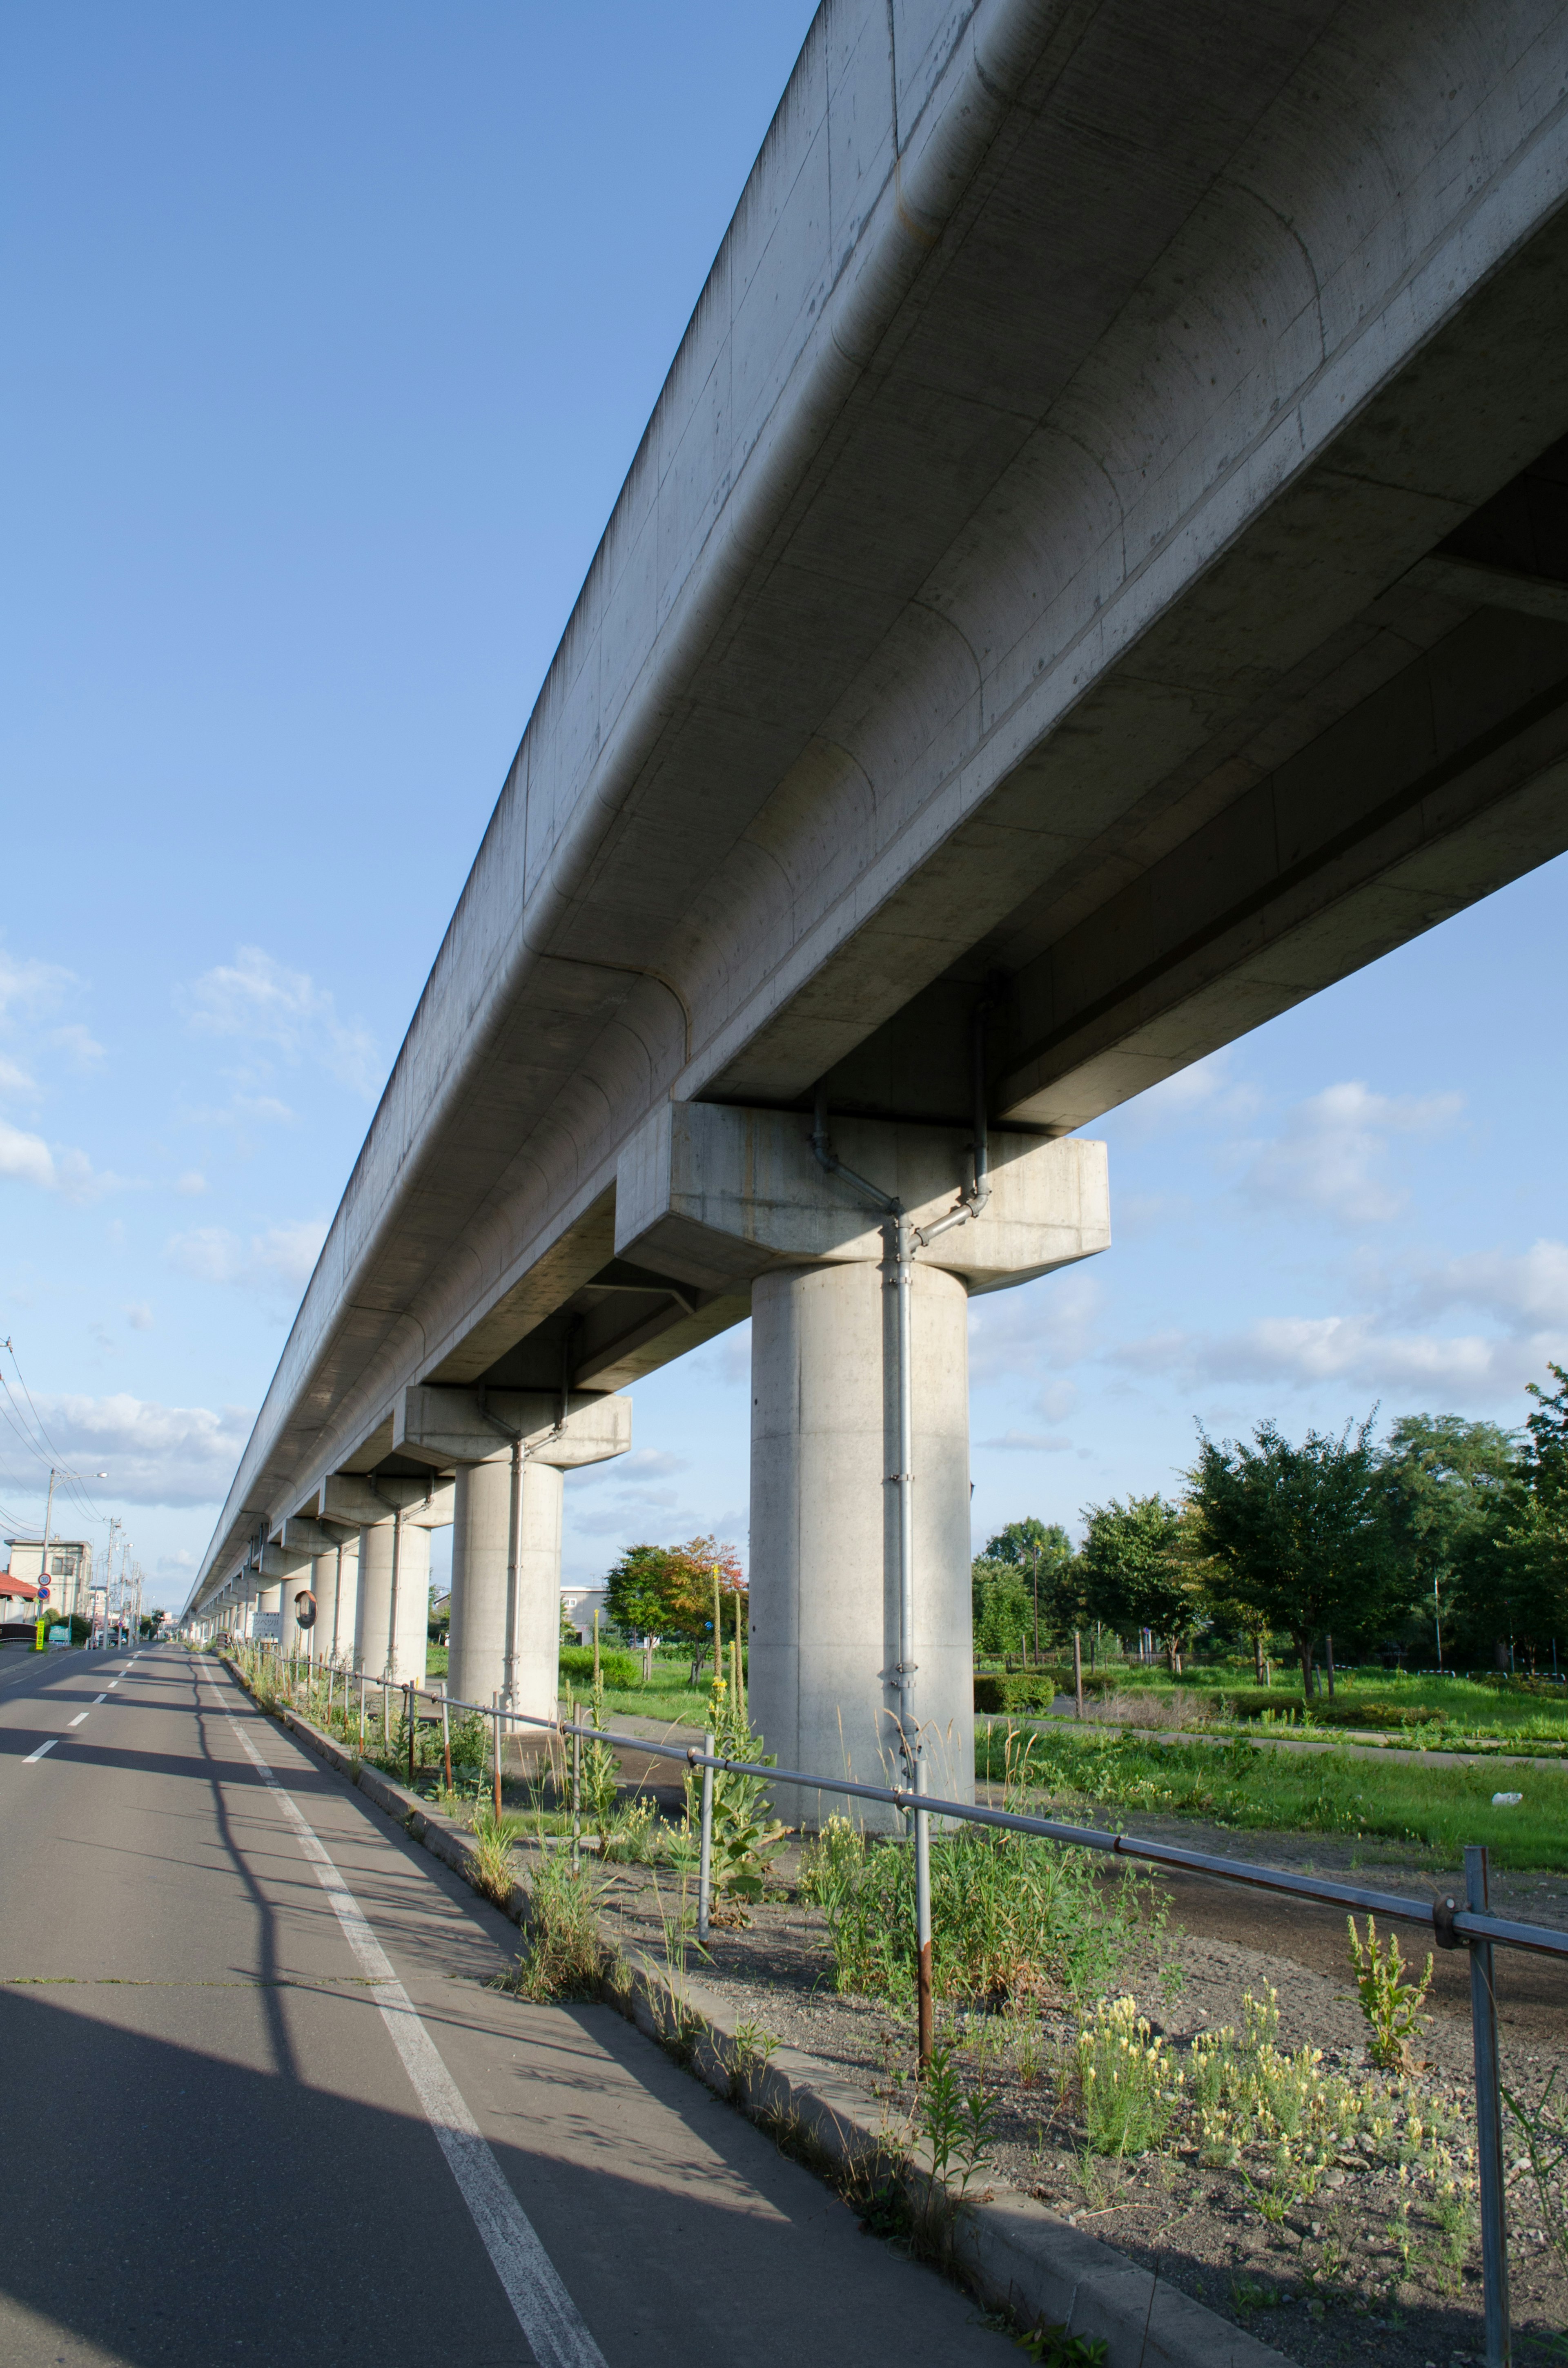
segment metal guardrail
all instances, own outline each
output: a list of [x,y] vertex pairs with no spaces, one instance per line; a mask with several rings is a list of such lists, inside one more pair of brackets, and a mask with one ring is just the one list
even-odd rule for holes
[[[1494,1952],[1498,1944],[1568,1961],[1568,1931],[1494,1917],[1488,1907],[1489,1868],[1485,1845],[1466,1846],[1464,1901],[1449,1896],[1426,1905],[1397,1895],[1196,1851],[1133,1835],[931,1795],[922,1785],[885,1786],[740,1760],[716,1751],[711,1732],[701,1747],[673,1745],[582,1724],[522,1713],[499,1702],[477,1704],[415,1683],[388,1684],[358,1672],[360,1739],[364,1739],[366,1690],[373,1685],[381,1694],[384,1729],[391,1696],[403,1695],[407,1710],[411,1780],[414,1774],[415,1702],[434,1702],[439,1707],[450,1783],[449,1713],[476,1713],[494,1727],[494,1800],[500,1812],[501,1733],[526,1726],[572,1742],[571,1793],[574,1858],[581,1844],[581,1752],[585,1740],[603,1743],[702,1770],[697,1934],[705,1943],[709,1930],[714,1774],[728,1773],[892,1806],[911,1818],[919,1869],[932,1816],[1010,1832],[1426,1927],[1438,1949],[1469,1949],[1486,2334],[1486,2368],[1510,2368],[1505,2177]],[[929,1889],[917,1883],[915,1951],[921,2062],[928,2062],[931,2041]],[[346,1704],[350,1673],[342,1669]]]

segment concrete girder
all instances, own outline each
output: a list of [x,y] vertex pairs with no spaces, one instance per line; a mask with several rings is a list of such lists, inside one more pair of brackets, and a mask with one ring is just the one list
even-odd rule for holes
[[335,1473],[320,1485],[321,1520],[365,1530],[391,1521],[401,1509],[405,1525],[429,1529],[447,1526],[452,1520],[452,1483],[396,1476],[378,1476],[373,1487],[368,1478]]
[[392,1414],[395,1452],[442,1469],[486,1463],[508,1454],[510,1438],[521,1439],[527,1459],[565,1470],[598,1463],[628,1452],[631,1435],[631,1402],[622,1396],[571,1394],[569,1411],[562,1421],[559,1394],[417,1386],[403,1391]]
[[[811,1120],[800,1114],[693,1103],[663,1105],[627,1147],[618,1176],[619,1247],[640,1260],[709,1288],[732,1288],[780,1266],[827,1261],[874,1262],[885,1255],[881,1223],[851,1184],[823,1173],[812,1154]],[[952,1227],[922,1253],[922,1260],[959,1275],[971,1292],[1023,1282],[1108,1248],[1110,1235],[1106,1146],[1084,1140],[1044,1144],[1037,1135],[991,1134],[991,1199],[982,1221]],[[962,1131],[835,1119],[834,1147],[845,1164],[903,1203],[917,1226],[929,1227],[948,1213],[971,1176],[970,1137]]]

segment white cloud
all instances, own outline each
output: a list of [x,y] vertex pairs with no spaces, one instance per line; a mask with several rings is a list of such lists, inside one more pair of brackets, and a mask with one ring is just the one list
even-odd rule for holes
[[0,950],[0,1024],[9,1024],[17,1018],[35,1020],[47,1015],[79,981],[70,970],[29,957],[18,958]]
[[370,1033],[362,1022],[339,1020],[331,992],[317,985],[307,973],[290,970],[254,945],[238,949],[233,964],[216,966],[199,978],[182,996],[190,1027],[198,1032],[271,1045],[290,1063],[312,1059],[339,1082],[370,1099],[380,1087],[381,1071]]
[[1271,1143],[1244,1146],[1254,1155],[1243,1186],[1249,1198],[1266,1209],[1290,1201],[1308,1205],[1338,1221],[1354,1225],[1385,1221],[1399,1213],[1410,1195],[1387,1175],[1391,1138],[1400,1136],[1431,1139],[1452,1129],[1462,1111],[1462,1097],[1454,1092],[1418,1097],[1391,1097],[1374,1093],[1361,1081],[1334,1085],[1292,1110],[1278,1137]]
[[175,1189],[178,1194],[187,1197],[194,1197],[205,1194],[208,1188],[205,1177],[200,1171],[192,1169],[184,1172],[177,1180]]
[[54,1160],[47,1144],[39,1136],[24,1133],[0,1119],[0,1177],[29,1181],[47,1189],[54,1189],[57,1180]]
[[72,1023],[51,1030],[50,1042],[61,1049],[77,1068],[87,1072],[100,1066],[106,1058],[105,1048],[94,1038],[86,1028],[79,1023]]
[[1429,1267],[1415,1275],[1410,1298],[1425,1311],[1437,1314],[1457,1304],[1480,1309],[1513,1332],[1545,1326],[1568,1326],[1568,1244],[1542,1238],[1520,1255],[1491,1250],[1467,1254]]
[[96,1201],[109,1191],[125,1189],[128,1181],[108,1171],[95,1171],[85,1155],[77,1149],[52,1149],[40,1136],[19,1130],[0,1118],[0,1177],[28,1182],[46,1190],[59,1192],[63,1199],[79,1204]]
[[128,1304],[124,1310],[125,1316],[131,1329],[142,1333],[153,1329],[153,1315],[150,1305],[144,1302]]
[[1131,1099],[1118,1116],[1138,1134],[1147,1134],[1201,1117],[1208,1128],[1250,1121],[1261,1099],[1256,1087],[1229,1075],[1230,1053],[1222,1052],[1189,1064]]
[[1101,1296],[1098,1285],[1089,1275],[1054,1275],[1014,1290],[984,1294],[971,1303],[969,1316],[969,1348],[971,1382],[982,1384],[1006,1375],[1042,1372],[1048,1375],[1083,1360],[1094,1349]]
[[1006,1434],[976,1440],[973,1443],[976,1449],[994,1451],[1058,1453],[1071,1452],[1072,1440],[1062,1436],[1009,1430]]
[[0,1092],[19,1095],[35,1096],[38,1090],[35,1080],[28,1071],[4,1055],[0,1055]]
[[1264,1318],[1228,1333],[1165,1332],[1123,1344],[1108,1360],[1138,1373],[1173,1375],[1187,1385],[1242,1383],[1305,1390],[1330,1383],[1353,1388],[1373,1398],[1418,1391],[1464,1403],[1491,1405],[1540,1373],[1550,1357],[1562,1358],[1568,1336],[1491,1337],[1478,1333],[1441,1336],[1400,1329],[1366,1312],[1341,1315]]
[[[228,1406],[216,1413],[199,1407],[169,1407],[119,1394],[99,1398],[72,1395],[37,1398],[40,1421],[69,1463],[89,1472],[105,1468],[108,1479],[86,1484],[99,1499],[181,1508],[222,1502],[233,1477],[255,1417],[247,1409]],[[0,1428],[0,1481],[16,1487],[36,1486],[38,1467],[9,1431]]]
[[172,1237],[165,1246],[165,1259],[176,1270],[199,1281],[253,1289],[283,1285],[292,1291],[301,1290],[310,1278],[328,1228],[325,1219],[308,1219],[271,1226],[244,1241],[223,1226],[198,1228]]

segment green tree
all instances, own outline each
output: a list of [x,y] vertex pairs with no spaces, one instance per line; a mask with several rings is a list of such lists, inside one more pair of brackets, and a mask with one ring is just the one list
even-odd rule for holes
[[1156,1494],[1085,1508],[1085,1534],[1076,1563],[1085,1613],[1120,1633],[1147,1628],[1165,1640],[1174,1666],[1182,1640],[1189,1634],[1198,1612],[1197,1594],[1182,1547],[1180,1508]]
[[1017,1604],[1019,1586],[1028,1610],[1015,1643],[1005,1649],[1017,1650],[1075,1622],[1075,1602],[1072,1585],[1073,1548],[1064,1528],[1029,1517],[1007,1524],[988,1542],[980,1561],[996,1575],[990,1583],[999,1603]]
[[1032,1605],[1024,1573],[1017,1563],[986,1554],[971,1563],[971,1601],[975,1653],[984,1657],[1003,1657],[1024,1651],[1032,1629]]
[[1404,1417],[1392,1426],[1381,1460],[1392,1548],[1407,1571],[1409,1594],[1424,1616],[1428,1606],[1439,1651],[1445,1631],[1451,1648],[1456,1621],[1480,1609],[1475,1582],[1494,1565],[1499,1531],[1511,1529],[1517,1517],[1518,1442],[1514,1436],[1490,1422],[1468,1422],[1457,1415]]
[[747,1600],[739,1562],[733,1549],[710,1537],[698,1537],[674,1547],[642,1543],[627,1549],[607,1577],[607,1611],[611,1622],[626,1634],[671,1636],[705,1648],[712,1640],[713,1568],[718,1565],[725,1640],[733,1634],[738,1602],[743,1636],[747,1631]]
[[1382,1618],[1398,1595],[1398,1565],[1392,1551],[1386,1499],[1369,1418],[1335,1438],[1312,1431],[1296,1447],[1269,1420],[1258,1426],[1251,1446],[1230,1441],[1217,1446],[1199,1427],[1200,1452],[1188,1478],[1205,1549],[1224,1572],[1228,1594],[1292,1637],[1302,1675],[1304,1696],[1311,1697],[1315,1641],[1324,1632],[1360,1630]]
[[670,1567],[678,1551],[645,1543],[629,1546],[608,1574],[606,1610],[609,1622],[630,1637],[677,1633],[669,1624],[673,1574]]

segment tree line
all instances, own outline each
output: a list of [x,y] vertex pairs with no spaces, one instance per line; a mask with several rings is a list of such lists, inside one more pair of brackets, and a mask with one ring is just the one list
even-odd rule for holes
[[1199,1428],[1198,1453],[1176,1497],[1133,1497],[1084,1508],[1085,1540],[1075,1553],[1062,1528],[1029,1519],[1006,1525],[972,1565],[976,1650],[986,1657],[1029,1652],[1097,1625],[1120,1636],[1150,1630],[1175,1667],[1198,1636],[1250,1645],[1260,1663],[1272,1637],[1287,1638],[1309,1694],[1320,1657],[1414,1648],[1437,1665],[1555,1669],[1559,1640],[1568,1645],[1568,1370],[1551,1365],[1551,1388],[1529,1384],[1535,1407],[1520,1433],[1452,1416],[1411,1415],[1395,1422],[1381,1447],[1373,1440],[1374,1415],[1335,1436],[1312,1430],[1297,1444],[1268,1420],[1245,1442],[1213,1440]]

